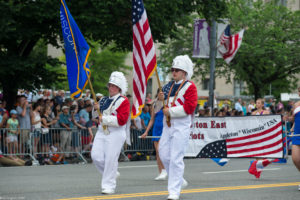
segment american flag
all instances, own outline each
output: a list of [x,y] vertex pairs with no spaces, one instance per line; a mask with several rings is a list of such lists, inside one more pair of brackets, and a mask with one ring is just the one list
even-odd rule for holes
[[283,148],[282,127],[282,123],[278,121],[278,123],[266,130],[245,136],[222,140],[212,141],[214,142],[209,143],[203,147],[197,157],[204,158],[214,158],[247,157],[279,157],[279,155],[283,156]]
[[156,67],[156,56],[155,49],[147,16],[142,0],[132,0],[132,11],[133,33],[133,62],[134,66],[133,73],[133,98],[132,111],[131,115],[133,119],[140,115],[145,102],[147,81],[152,75]]
[[234,35],[231,35],[230,30],[230,24],[229,26],[228,24],[223,33],[220,37],[218,46],[218,50],[227,64],[229,64],[232,59],[233,59],[239,48],[242,42],[243,35],[244,31],[244,29],[242,30],[238,33]]

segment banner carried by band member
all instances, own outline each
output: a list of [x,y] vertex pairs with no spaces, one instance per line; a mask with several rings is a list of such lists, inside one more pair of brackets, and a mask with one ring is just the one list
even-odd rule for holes
[[192,131],[190,136],[189,145],[187,150],[185,156],[203,158],[248,158],[252,157],[269,158],[283,158],[284,154],[283,147],[283,133],[282,128],[281,115],[262,115],[260,116],[227,117],[213,117],[205,118],[203,117],[195,118]]

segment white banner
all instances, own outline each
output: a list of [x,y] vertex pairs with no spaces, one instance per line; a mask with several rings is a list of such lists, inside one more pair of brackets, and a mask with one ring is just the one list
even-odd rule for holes
[[283,143],[281,115],[262,115],[258,116],[228,117],[199,117],[194,119],[193,129],[190,135],[189,144],[185,156],[191,157],[208,158],[228,158],[247,157],[276,158],[283,158]]

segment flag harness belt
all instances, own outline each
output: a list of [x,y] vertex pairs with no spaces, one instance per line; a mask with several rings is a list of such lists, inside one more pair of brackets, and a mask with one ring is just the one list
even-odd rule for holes
[[[186,81],[185,78],[180,85],[176,92],[172,103],[171,102],[171,107],[173,106],[177,97],[178,93]],[[170,104],[169,103],[170,94],[171,94],[173,87],[175,83],[175,80],[171,87],[169,91],[167,99],[167,103],[166,105]],[[170,126],[171,128],[170,118],[171,120],[170,116],[168,116],[166,121],[169,128]]]

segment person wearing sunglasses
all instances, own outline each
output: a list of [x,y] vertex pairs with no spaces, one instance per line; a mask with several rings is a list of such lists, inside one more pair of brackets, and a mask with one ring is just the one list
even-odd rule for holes
[[182,188],[186,187],[188,183],[183,179],[184,169],[184,164],[183,160],[185,151],[187,147],[191,130],[190,128],[192,123],[193,114],[197,104],[197,89],[194,83],[190,80],[193,74],[193,64],[188,55],[181,55],[174,58],[171,70],[173,80],[164,86],[158,97],[162,102],[164,99],[166,105],[163,109],[164,116],[163,129],[159,145],[159,154],[168,174],[168,190],[169,194],[168,199],[175,200],[179,199],[180,193]]

